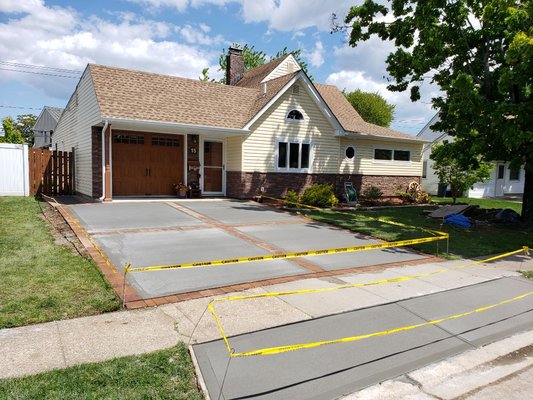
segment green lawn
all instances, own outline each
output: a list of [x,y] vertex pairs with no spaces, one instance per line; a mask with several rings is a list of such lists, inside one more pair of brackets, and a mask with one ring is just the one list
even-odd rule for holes
[[[478,199],[462,197],[457,199],[457,203],[460,203],[473,205],[477,205],[481,208],[487,208],[500,209],[509,208],[515,211],[520,214],[522,209],[522,205],[521,203],[503,200],[491,199]],[[443,204],[452,203],[453,200],[450,198],[432,197],[431,201],[437,204]]]
[[82,365],[21,378],[0,380],[0,399],[34,400],[68,399],[85,400],[94,399],[119,400],[140,399],[176,399],[199,400],[204,398],[195,385],[193,366],[184,343],[180,343],[174,348],[137,356],[124,357],[105,362]]
[[[383,218],[413,226],[448,232],[450,236],[450,257],[468,258],[495,254],[515,250],[525,245],[533,246],[533,231],[513,226],[496,225],[475,227],[467,230],[452,227],[446,224],[442,226],[440,220],[431,219],[422,214],[423,210],[435,209],[435,207],[399,207],[373,211],[347,211],[343,212],[323,211],[306,211],[305,214],[318,221],[325,222],[388,241],[392,241],[424,237],[428,235],[418,230],[399,227],[374,221],[367,217],[378,218]],[[428,254],[436,254],[438,244],[441,256],[445,256],[446,241],[440,241],[411,246]]]
[[1,218],[0,231],[0,328],[11,327],[94,314],[116,310],[120,307],[120,303],[92,260],[75,254],[69,246],[56,244],[49,225],[42,219],[38,201],[33,198],[13,197],[0,197],[0,214]]

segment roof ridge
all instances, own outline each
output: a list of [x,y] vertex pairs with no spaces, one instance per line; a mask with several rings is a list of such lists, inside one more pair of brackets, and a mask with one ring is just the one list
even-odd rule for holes
[[188,78],[175,75],[171,75],[153,72],[148,71],[144,71],[132,69],[121,67],[110,66],[101,64],[89,63],[88,66],[90,70],[93,67],[126,72],[143,74],[144,75],[149,75],[185,81],[189,81],[201,85],[208,85],[212,86],[232,88],[236,88],[240,90],[247,90],[258,91],[254,88],[244,87],[240,87],[233,85],[228,85],[216,82],[207,81],[203,81],[199,79]]

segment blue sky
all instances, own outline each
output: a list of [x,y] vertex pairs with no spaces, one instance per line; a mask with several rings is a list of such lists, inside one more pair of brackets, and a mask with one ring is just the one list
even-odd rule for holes
[[395,117],[392,127],[403,132],[416,134],[434,114],[429,103],[436,90],[430,86],[422,89],[422,102],[411,103],[406,93],[392,93],[386,90],[385,58],[393,48],[391,44],[373,40],[354,48],[347,46],[345,34],[339,33],[331,34],[331,14],[335,13],[342,18],[352,6],[363,0],[116,0],[112,1],[36,0],[0,0],[0,118],[27,113],[39,114],[43,105],[64,107],[77,84],[79,73],[90,62],[192,78],[199,77],[203,68],[209,67],[211,77],[219,77],[218,58],[223,48],[227,48],[231,43],[248,44],[271,55],[286,47],[290,50],[301,49],[311,74],[317,82],[333,84],[347,90],[359,89],[379,93],[396,106]]

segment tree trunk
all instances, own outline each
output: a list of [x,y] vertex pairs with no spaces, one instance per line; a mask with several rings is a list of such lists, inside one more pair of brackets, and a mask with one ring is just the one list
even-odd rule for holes
[[525,165],[525,178],[523,199],[522,208],[522,218],[524,223],[529,227],[533,227],[533,164],[530,160],[530,163]]

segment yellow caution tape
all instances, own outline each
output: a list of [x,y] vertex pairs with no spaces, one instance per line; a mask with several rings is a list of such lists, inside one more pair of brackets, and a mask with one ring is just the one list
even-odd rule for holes
[[129,273],[136,272],[142,272],[173,269],[181,269],[205,267],[252,262],[266,261],[269,260],[290,259],[300,257],[308,257],[332,254],[336,254],[371,250],[406,246],[410,245],[430,242],[447,239],[449,234],[443,232],[442,235],[431,237],[373,244],[338,248],[304,251],[279,254],[274,254],[218,260],[196,262],[158,266],[153,266],[129,269]]
[[[392,329],[364,334],[356,336],[324,341],[297,344],[284,346],[272,347],[237,353],[230,352],[230,357],[244,357],[264,355],[273,355],[297,350],[306,349],[335,344],[352,342],[375,337],[384,336],[396,333],[408,331],[423,327],[442,323],[443,322],[468,316],[477,313],[482,313],[499,306],[523,299],[533,294],[533,291],[515,297],[493,304],[462,313],[452,315],[434,320],[412,325],[404,326]],[[228,344],[228,349],[230,349]]]
[[232,301],[289,295],[315,293],[353,288],[399,282],[430,276],[455,270],[463,269],[472,265],[477,265],[503,258],[522,252],[529,255],[529,247],[525,246],[520,249],[463,265],[431,272],[382,280],[332,287],[266,293],[213,299],[208,306],[229,352],[232,357],[240,357],[260,355],[267,355],[331,344],[361,340],[366,338],[384,335],[417,328],[422,326],[439,323],[443,321],[469,315],[475,312],[485,311],[499,305],[505,304],[533,294],[533,292],[508,300],[506,300],[495,305],[486,306],[469,312],[448,317],[440,320],[432,321],[417,325],[398,328],[390,330],[352,337],[320,342],[309,343],[257,350],[243,353],[233,353],[226,335],[214,308],[213,304],[217,302]]

